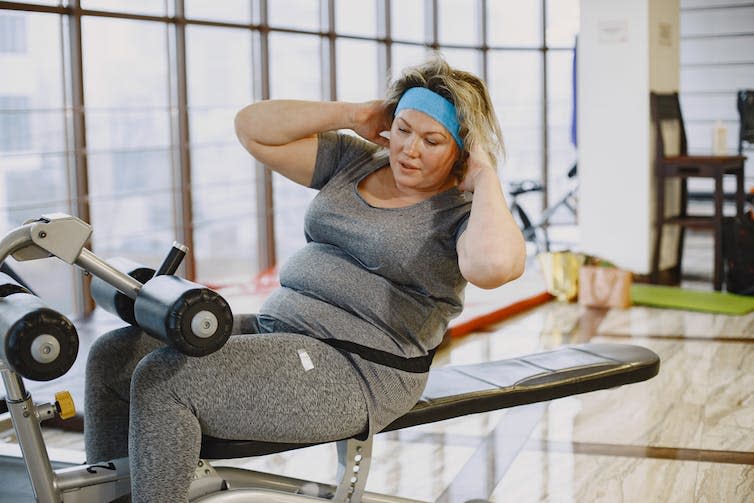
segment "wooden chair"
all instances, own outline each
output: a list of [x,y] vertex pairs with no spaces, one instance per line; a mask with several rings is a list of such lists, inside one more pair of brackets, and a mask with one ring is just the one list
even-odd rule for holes
[[[740,155],[732,156],[688,156],[685,129],[680,107],[678,92],[667,94],[650,93],[651,118],[654,126],[656,147],[654,164],[656,205],[654,218],[655,236],[650,278],[653,283],[659,283],[659,267],[664,225],[680,225],[680,232],[676,254],[676,262],[680,277],[685,227],[713,230],[714,236],[714,288],[719,291],[722,287],[723,275],[723,223],[725,218],[723,212],[724,195],[723,190],[723,178],[727,175],[733,175],[736,179],[735,204],[737,217],[742,217],[744,212],[744,162],[746,158]],[[687,179],[692,177],[711,178],[714,182],[713,202],[714,210],[712,216],[688,214],[688,198]],[[677,214],[667,215],[666,207],[666,187],[668,180],[677,179],[681,181],[680,207]]]

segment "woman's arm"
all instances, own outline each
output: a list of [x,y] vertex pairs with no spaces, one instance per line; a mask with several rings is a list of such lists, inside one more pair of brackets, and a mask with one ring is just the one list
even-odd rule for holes
[[508,209],[498,176],[489,161],[489,157],[477,148],[470,153],[467,174],[459,188],[474,192],[471,211],[466,229],[458,239],[457,250],[460,270],[464,278],[471,283],[481,288],[489,289],[498,287],[521,276],[524,270],[526,255],[523,235]]
[[389,128],[389,123],[385,126],[386,120],[381,100],[365,103],[321,102],[286,100],[274,100],[255,103],[244,108],[237,113],[235,120],[236,133],[241,143],[252,156],[275,171],[298,183],[308,186],[312,180],[317,150],[317,133],[340,129],[352,129],[365,138],[381,145],[386,145],[388,141],[379,136],[380,132]]

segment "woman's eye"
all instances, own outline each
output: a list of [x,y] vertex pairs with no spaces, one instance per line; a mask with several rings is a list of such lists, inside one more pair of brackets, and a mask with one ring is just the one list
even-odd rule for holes
[[408,130],[404,128],[398,127],[398,130],[403,133],[408,133]]
[[425,142],[429,145],[434,146],[438,144],[438,142],[434,140],[430,139],[426,139]]

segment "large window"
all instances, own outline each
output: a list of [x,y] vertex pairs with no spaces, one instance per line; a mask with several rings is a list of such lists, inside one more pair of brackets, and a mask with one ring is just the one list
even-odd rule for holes
[[254,87],[250,62],[252,58],[252,37],[248,30],[233,28],[220,28],[189,25],[186,32],[188,100],[190,140],[191,182],[194,254],[196,262],[197,279],[202,282],[225,283],[252,278],[258,271],[257,226],[251,224],[257,220],[255,168],[251,159],[236,140],[233,125],[235,112],[253,101]]
[[0,109],[4,111],[0,118],[0,151],[8,153],[29,150],[31,147],[31,142],[32,138],[30,117],[28,112],[30,107],[30,97],[27,95],[12,95],[0,95]]
[[[323,39],[314,35],[279,33],[271,33],[269,39],[270,65],[270,98],[282,98],[320,100],[325,98],[322,69]],[[273,202],[274,230],[277,258],[281,262],[285,260],[297,249],[305,243],[304,235],[303,216],[306,207],[315,194],[313,190],[301,186],[275,173],[273,177]]]
[[[506,161],[500,169],[500,173],[504,182],[521,179],[542,180],[543,134],[543,98],[542,57],[538,52],[522,50],[493,50],[489,56],[489,74],[488,81],[493,102],[502,125],[506,152]],[[522,198],[521,203],[530,215],[536,215],[542,204],[541,193],[530,193]]]
[[440,44],[445,45],[457,44],[470,45],[477,45],[482,42],[480,26],[481,19],[480,14],[477,9],[480,4],[479,2],[470,2],[467,0],[438,0],[437,24],[438,26],[438,40]]
[[395,1],[391,2],[391,35],[393,40],[400,41],[425,42],[432,39],[428,34],[427,18],[425,10],[425,0],[401,0],[399,3]]
[[26,17],[22,14],[4,14],[0,16],[0,54],[22,54],[26,53],[27,49]]
[[176,189],[172,172],[171,125],[167,39],[167,26],[160,23],[86,16],[82,21],[82,40],[87,136],[89,193],[91,223],[94,227],[93,248],[102,256],[126,255],[142,263],[157,265],[172,243],[175,225],[173,206],[173,193]]
[[[61,59],[61,16],[55,14],[13,11],[0,11],[0,232],[5,232],[45,213],[71,211],[71,203],[68,140],[66,115],[72,111],[67,103],[64,85],[64,68]],[[9,258],[8,264],[22,275],[34,290],[52,304],[67,312],[81,309],[74,294],[74,274],[70,267],[50,259],[18,263]]]
[[[502,124],[508,156],[499,171],[503,182],[527,178],[547,183],[548,191],[532,194],[522,203],[534,216],[565,187],[567,171],[576,159],[571,134],[573,49],[578,28],[578,0],[484,0],[223,0],[80,0],[80,8],[58,0],[0,3],[0,231],[4,232],[44,212],[63,211],[86,217],[95,228],[91,248],[103,258],[121,254],[156,267],[174,239],[193,245],[185,271],[192,279],[213,284],[251,281],[258,273],[286,259],[304,243],[303,214],[315,192],[267,171],[251,159],[234,138],[233,117],[240,108],[256,100],[271,98],[369,100],[383,96],[387,81],[406,66],[422,62],[431,51],[440,51],[453,66],[477,73],[487,81]],[[84,310],[86,289],[80,273],[55,260],[13,264],[51,303],[70,313]]]

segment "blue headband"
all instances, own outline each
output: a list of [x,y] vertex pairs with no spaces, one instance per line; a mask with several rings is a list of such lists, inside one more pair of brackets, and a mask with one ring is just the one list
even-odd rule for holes
[[463,150],[463,141],[460,135],[460,125],[457,118],[456,108],[451,102],[438,94],[424,87],[412,87],[403,94],[398,103],[395,110],[395,116],[403,109],[412,109],[425,113],[443,125],[451,135],[461,150]]

